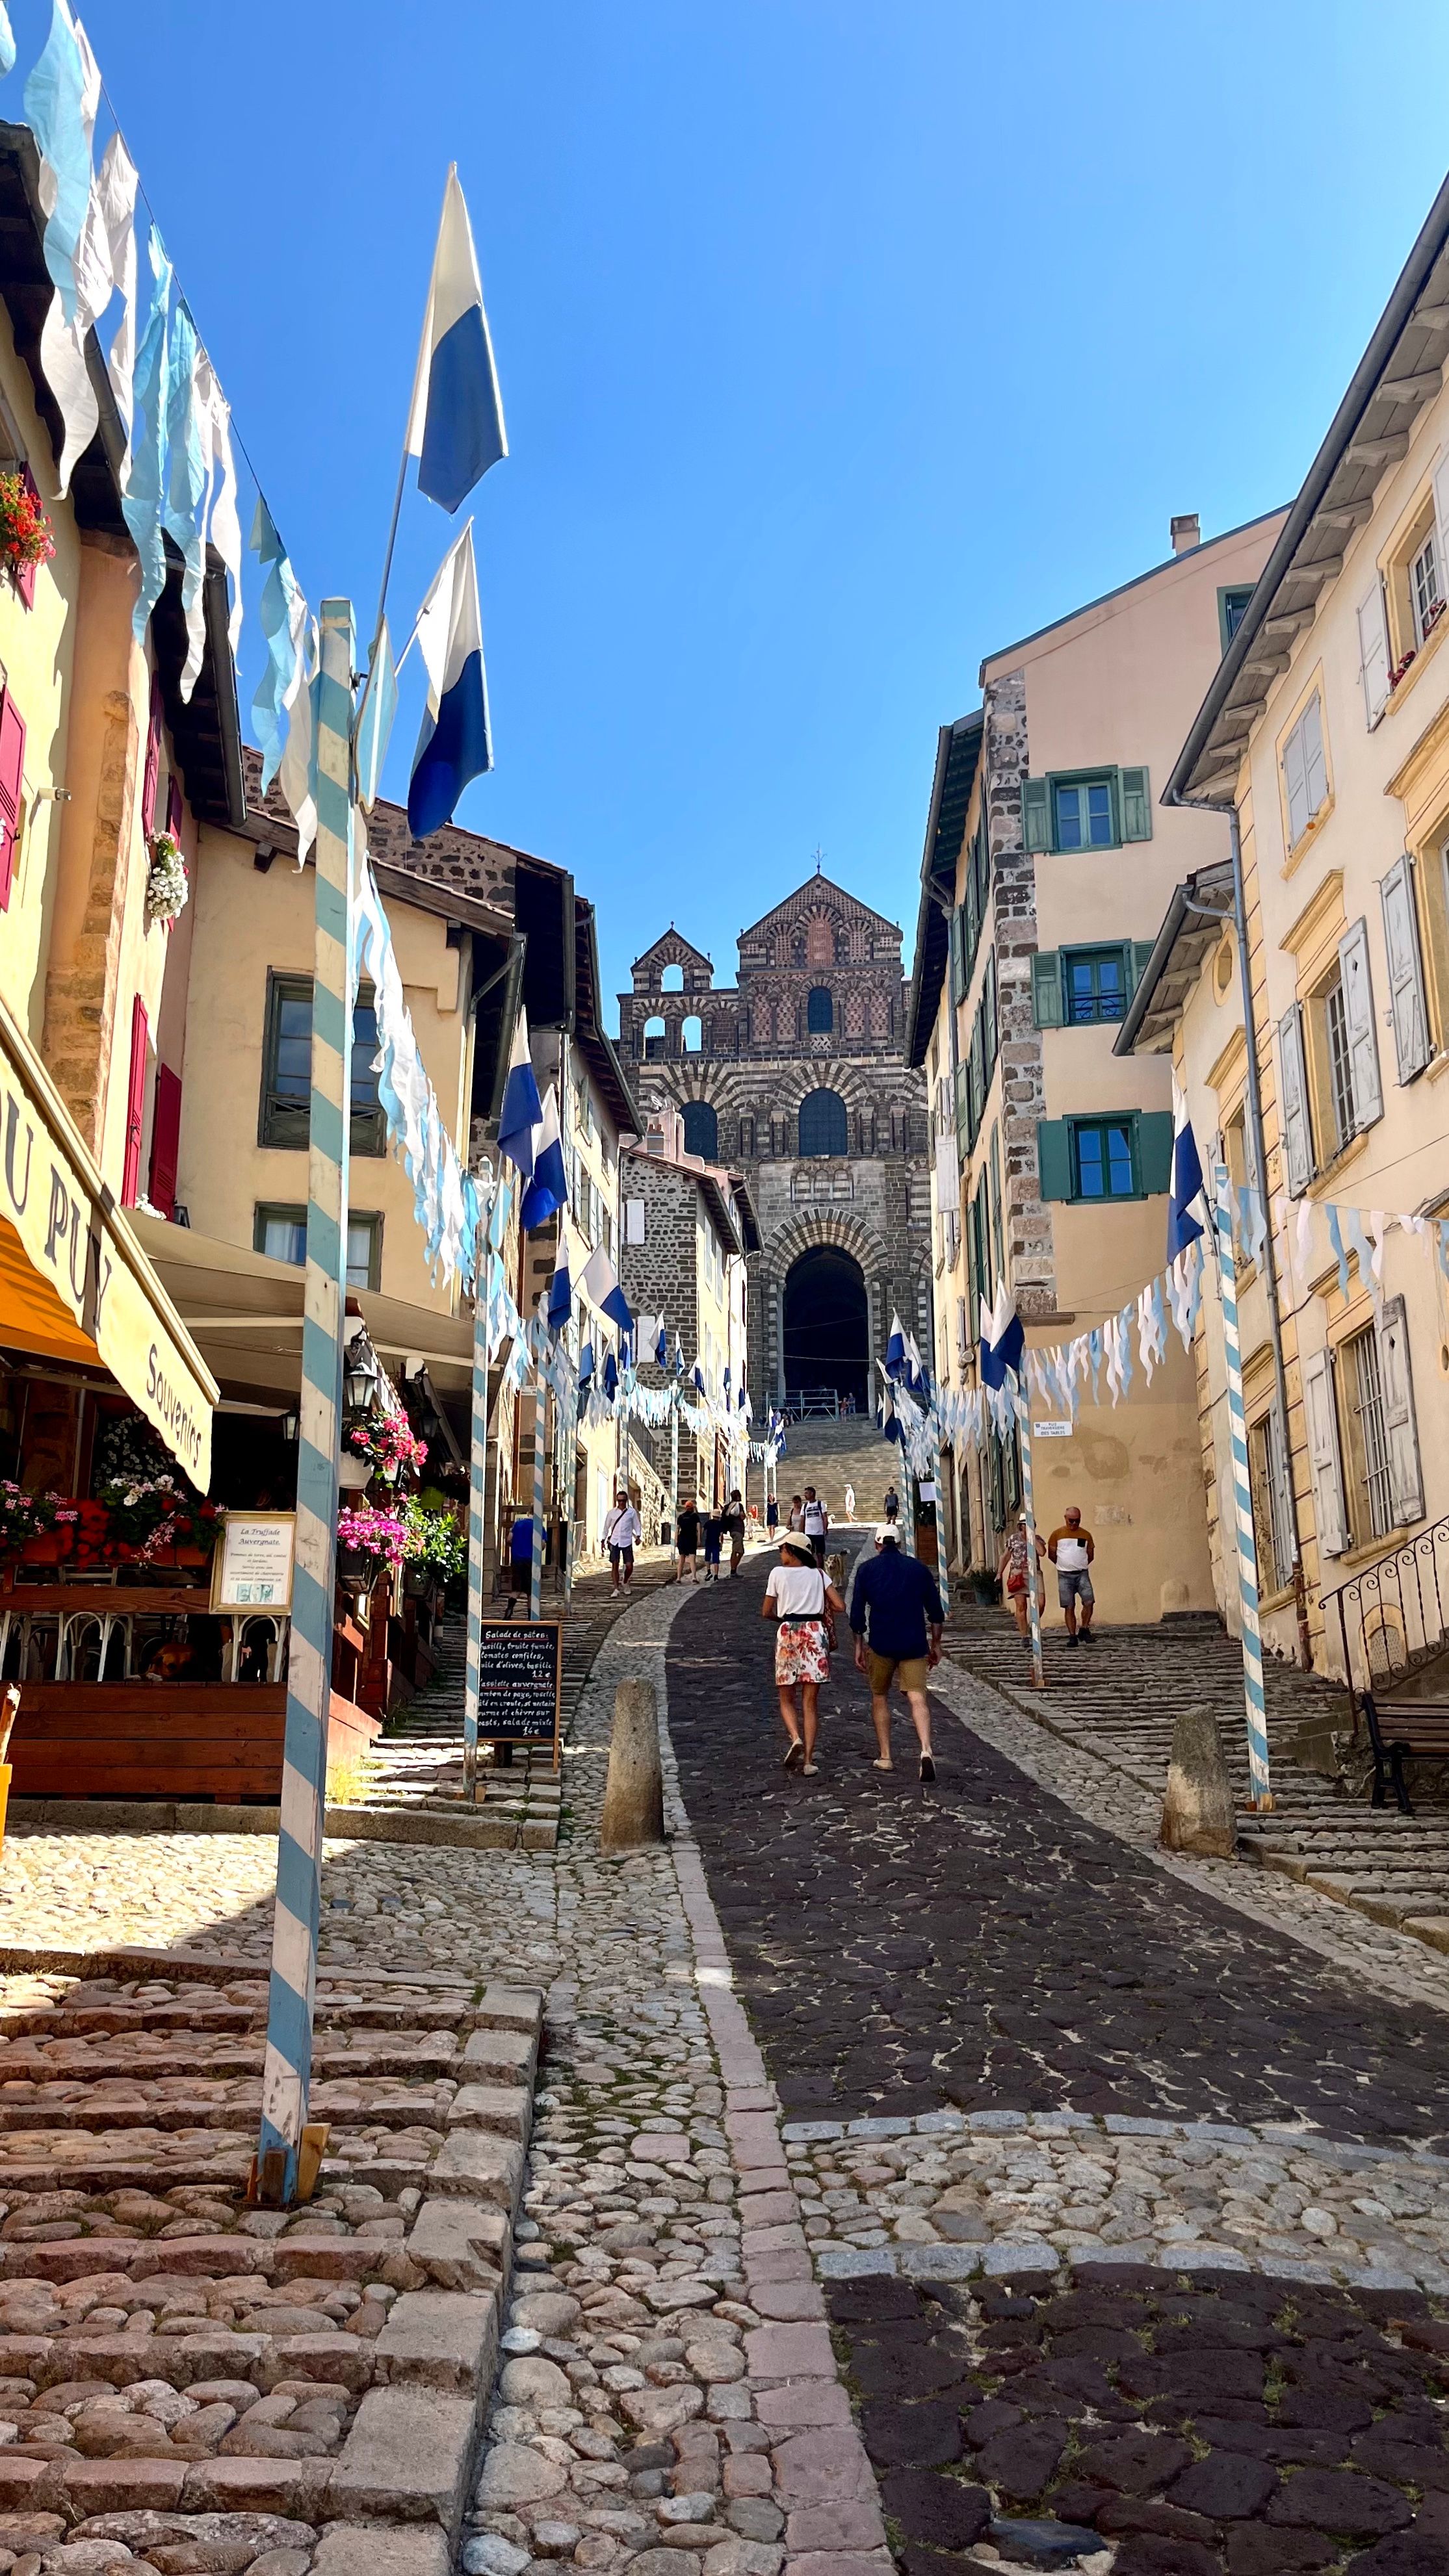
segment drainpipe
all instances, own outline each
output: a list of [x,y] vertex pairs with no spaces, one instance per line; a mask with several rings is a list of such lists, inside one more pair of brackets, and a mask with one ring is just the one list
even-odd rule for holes
[[1233,919],[1238,948],[1241,992],[1247,1052],[1247,1108],[1259,1185],[1263,1195],[1265,1220],[1264,1261],[1276,1401],[1281,1429],[1292,1544],[1291,1582],[1294,1595],[1300,1667],[1306,1672],[1313,1669],[1302,1554],[1301,1527],[1292,1467],[1288,1398],[1281,1326],[1278,1273],[1273,1228],[1267,1203],[1267,1165],[1262,1113],[1257,1033],[1252,989],[1239,818],[1236,801],[1188,797],[1169,788],[1164,801],[1179,807],[1224,814],[1228,820],[1233,881]]

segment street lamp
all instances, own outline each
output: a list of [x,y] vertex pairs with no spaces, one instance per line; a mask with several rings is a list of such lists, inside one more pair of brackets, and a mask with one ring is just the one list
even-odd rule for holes
[[344,1380],[345,1397],[349,1408],[357,1412],[370,1412],[373,1408],[381,1373],[380,1368],[365,1328],[359,1328],[347,1347]]

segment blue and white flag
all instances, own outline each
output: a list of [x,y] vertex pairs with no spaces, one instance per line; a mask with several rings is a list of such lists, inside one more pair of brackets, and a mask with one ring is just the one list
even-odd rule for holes
[[599,1246],[593,1251],[581,1279],[581,1291],[597,1311],[613,1322],[624,1336],[632,1339],[634,1330],[633,1316],[613,1264],[603,1247]]
[[572,1313],[572,1293],[566,1229],[560,1229],[559,1244],[545,1311],[548,1328],[555,1337],[562,1333],[570,1321]]
[[607,1398],[612,1401],[618,1391],[619,1379],[619,1369],[612,1349],[606,1355],[603,1373],[603,1389]]
[[531,1061],[526,1013],[520,1006],[514,1032],[499,1121],[498,1150],[528,1181],[534,1172],[536,1144],[535,1132],[542,1124],[543,1112]]
[[358,722],[356,756],[359,800],[369,814],[380,790],[382,772],[398,704],[399,691],[389,628],[385,617],[380,624]]
[[592,1381],[595,1371],[595,1356],[592,1340],[585,1340],[582,1345],[579,1366],[579,1386],[581,1392],[587,1388]]
[[674,1354],[674,1366],[676,1375],[681,1378],[685,1373],[685,1363],[680,1335],[676,1330]]
[[999,1288],[994,1308],[988,1314],[983,1301],[980,1370],[983,1385],[995,1389],[1003,1388],[1008,1369],[1020,1377],[1025,1346],[1024,1328],[1005,1281]]
[[520,1208],[520,1223],[525,1234],[539,1229],[568,1205],[568,1192],[561,1138],[557,1088],[551,1084],[542,1106],[541,1116],[533,1137],[534,1165]]
[[663,1314],[641,1313],[638,1318],[638,1343],[641,1359],[651,1360],[662,1369],[667,1364],[667,1341],[666,1320]]
[[508,454],[497,374],[466,203],[453,164],[447,180],[415,378],[406,452],[419,458],[418,488],[452,514],[491,465]]
[[1195,1240],[1203,1236],[1203,1226],[1190,1212],[1193,1202],[1204,1195],[1204,1175],[1190,1120],[1188,1101],[1173,1078],[1174,1139],[1168,1216],[1167,1257],[1171,1263]]
[[702,1395],[706,1392],[704,1372],[697,1356],[692,1373],[693,1383],[697,1391]]
[[889,1336],[884,1364],[887,1375],[894,1380],[900,1378],[905,1371],[907,1358],[907,1339],[898,1311],[893,1311]]
[[466,785],[492,767],[492,750],[471,520],[441,565],[420,612],[416,638],[428,675],[427,701],[414,758],[407,803],[409,827],[422,840],[450,821]]

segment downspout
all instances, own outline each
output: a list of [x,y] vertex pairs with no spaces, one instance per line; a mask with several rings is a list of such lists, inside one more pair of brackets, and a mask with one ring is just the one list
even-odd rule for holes
[[1233,919],[1237,943],[1247,1056],[1247,1107],[1257,1174],[1264,1201],[1264,1264],[1276,1402],[1280,1421],[1292,1547],[1291,1583],[1294,1595],[1300,1666],[1305,1672],[1313,1669],[1298,1504],[1293,1474],[1286,1373],[1282,1339],[1278,1273],[1273,1229],[1267,1203],[1267,1164],[1262,1112],[1257,1033],[1252,988],[1239,817],[1236,801],[1189,797],[1169,786],[1163,801],[1177,807],[1227,815],[1233,880]]

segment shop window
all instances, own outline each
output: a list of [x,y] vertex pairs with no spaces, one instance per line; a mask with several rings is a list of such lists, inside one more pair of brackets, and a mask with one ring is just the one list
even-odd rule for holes
[[[265,1203],[256,1206],[254,1220],[254,1249],[265,1256],[300,1267],[306,1260],[306,1207]],[[376,1290],[380,1284],[382,1221],[381,1214],[349,1214],[347,1232],[347,1285],[352,1288]]]
[[[309,1145],[312,1014],[312,977],[270,973],[269,978],[258,1142],[264,1146],[298,1149]],[[372,1061],[378,1050],[377,1017],[371,986],[362,984],[354,1007],[351,1070],[351,1152],[378,1156],[385,1150],[385,1128]]]

